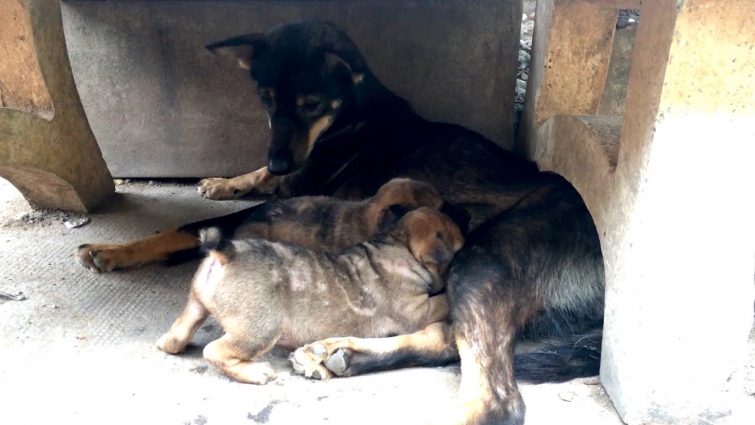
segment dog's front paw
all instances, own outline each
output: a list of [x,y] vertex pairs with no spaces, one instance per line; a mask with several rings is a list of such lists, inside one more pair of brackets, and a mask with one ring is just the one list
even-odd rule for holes
[[177,354],[185,350],[187,344],[183,341],[177,338],[169,332],[165,334],[157,340],[156,344],[157,348],[164,352],[172,354]]
[[213,200],[224,200],[240,198],[245,195],[248,191],[241,188],[235,183],[234,179],[216,178],[210,178],[200,181],[197,191],[205,198]]
[[118,251],[119,245],[93,244],[86,244],[78,246],[74,253],[75,258],[81,265],[90,270],[99,273],[110,272],[119,268],[118,259]]

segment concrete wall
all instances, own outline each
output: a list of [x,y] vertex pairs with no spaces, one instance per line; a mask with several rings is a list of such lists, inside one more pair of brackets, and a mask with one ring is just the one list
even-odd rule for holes
[[[606,308],[600,380],[625,423],[632,425],[656,424],[751,423],[754,415],[745,396],[722,389],[734,370],[745,365],[749,332],[753,324],[755,228],[755,169],[751,166],[755,153],[755,31],[755,9],[751,0],[655,0],[636,5],[633,0],[539,0],[524,121],[525,138],[522,149],[543,168],[564,175],[582,195],[599,231],[606,270]],[[611,59],[617,7],[641,7],[626,87],[611,80],[625,72],[604,72]],[[571,78],[580,62],[594,64],[590,78]],[[578,30],[586,16],[592,23],[593,31]],[[606,89],[611,91],[604,110],[599,107]],[[613,103],[623,97],[617,93],[627,91],[623,103]],[[582,91],[576,100],[567,96]]]
[[62,3],[67,43],[75,78],[90,124],[114,177],[184,177],[229,176],[253,170],[266,163],[267,119],[245,72],[228,61],[212,56],[203,45],[242,33],[262,31],[285,20],[315,17],[329,19],[343,27],[360,47],[377,76],[396,93],[407,98],[418,112],[430,119],[458,123],[473,128],[508,148],[512,145],[513,99],[522,2],[485,1],[445,1],[208,1],[112,2],[66,1]]
[[77,93],[67,54],[58,0],[22,0],[18,1],[0,1],[0,177],[14,184],[33,208],[53,208],[80,212],[91,211],[114,191],[114,184],[90,127]]

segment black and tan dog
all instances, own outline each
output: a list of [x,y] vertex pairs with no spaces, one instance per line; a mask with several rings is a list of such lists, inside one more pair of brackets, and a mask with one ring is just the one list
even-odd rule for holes
[[[257,239],[225,240],[217,227],[203,232],[202,247],[210,252],[196,273],[187,305],[168,333],[156,342],[162,351],[174,354],[183,351],[201,325],[210,314],[216,317],[225,331],[223,336],[207,345],[204,350],[204,358],[236,380],[247,383],[264,384],[276,377],[271,365],[253,361],[276,345],[291,349],[333,335],[348,335],[374,337],[411,333],[447,319],[449,311],[446,295],[437,295],[444,287],[443,276],[454,255],[462,248],[463,240],[460,230],[450,218],[430,208],[425,207],[408,212],[392,230],[333,254],[307,249],[294,244]],[[330,377],[330,372],[320,364],[310,363],[313,367],[302,370],[307,376]]]
[[[405,176],[436,186],[445,200],[466,209],[471,215],[469,238],[449,269],[448,286],[453,326],[448,333],[438,326],[398,339],[363,340],[359,347],[350,347],[342,358],[349,362],[338,370],[346,375],[412,364],[439,364],[456,359],[456,347],[462,363],[462,377],[457,414],[444,417],[447,422],[522,424],[526,410],[514,378],[539,382],[564,380],[598,373],[604,300],[604,271],[598,236],[588,211],[576,190],[560,176],[539,171],[535,164],[522,159],[472,131],[456,125],[428,122],[412,111],[408,104],[381,84],[349,37],[330,23],[296,22],[278,26],[265,33],[238,37],[208,46],[211,51],[233,58],[248,69],[271,124],[268,167],[231,179],[211,179],[201,182],[199,192],[210,200],[244,196],[273,199],[310,195],[324,195],[356,200],[373,195],[389,179]],[[196,253],[198,230],[217,225],[229,233],[251,221],[268,221],[273,213],[263,205],[235,214],[188,225],[124,245],[84,245],[75,254],[88,267],[104,271],[145,261],[174,257],[180,252]],[[98,258],[108,267],[102,268],[92,258]]]

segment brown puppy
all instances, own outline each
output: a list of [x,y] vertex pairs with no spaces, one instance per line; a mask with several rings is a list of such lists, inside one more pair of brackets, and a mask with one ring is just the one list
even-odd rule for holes
[[[408,334],[447,318],[449,310],[446,295],[430,295],[443,290],[443,275],[456,252],[462,248],[463,240],[459,227],[448,217],[432,209],[424,207],[406,214],[390,232],[379,234],[369,240],[347,248],[336,254],[316,252],[293,244],[272,242],[258,239],[225,241],[217,228],[208,229],[202,236],[202,245],[210,252],[196,273],[187,305],[170,330],[156,342],[160,350],[170,353],[182,352],[210,313],[216,317],[225,330],[224,336],[204,347],[204,358],[239,382],[264,384],[276,377],[270,364],[253,361],[276,345],[291,349],[329,336],[348,335],[363,337],[380,337],[396,334]],[[304,371],[308,376],[328,377],[331,373],[322,365],[313,365],[312,369]]]

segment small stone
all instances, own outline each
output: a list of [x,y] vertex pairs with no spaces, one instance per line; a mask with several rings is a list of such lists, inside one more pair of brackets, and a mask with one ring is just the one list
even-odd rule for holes
[[518,56],[519,63],[519,69],[523,69],[530,65],[529,64],[531,59],[531,55],[527,52],[524,50],[519,49],[519,58]]
[[571,402],[573,399],[575,394],[572,392],[561,392],[563,393],[559,393],[559,398],[562,400],[567,402]]
[[584,386],[585,385],[598,385],[600,384],[600,380],[599,377],[596,376],[594,377],[585,378],[583,381]]
[[125,180],[121,179],[114,179],[114,184],[117,185],[123,185],[125,182]]
[[27,299],[26,295],[22,292],[20,292],[20,291],[15,294],[8,293],[0,290],[0,299],[3,299],[15,301],[22,301]]
[[124,183],[128,184],[132,183],[132,180],[130,179],[126,179],[125,178]]
[[90,221],[89,217],[83,217],[81,218],[68,220],[64,222],[65,227],[70,230],[71,229],[81,227],[89,223],[90,223]]
[[521,98],[523,101],[526,92],[527,84],[526,82],[520,79],[516,79],[516,96],[517,98]]

